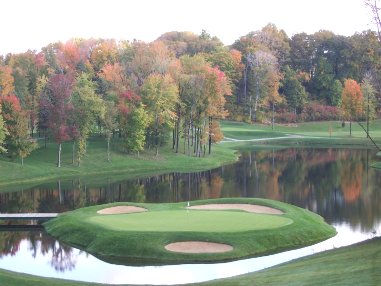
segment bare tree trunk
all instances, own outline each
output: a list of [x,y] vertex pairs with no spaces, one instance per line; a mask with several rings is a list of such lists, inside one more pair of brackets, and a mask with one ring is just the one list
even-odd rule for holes
[[380,9],[377,5],[377,1],[375,0],[365,0],[365,5],[369,7],[370,7],[371,11],[373,15],[373,20],[377,28],[378,39],[381,43],[381,20],[379,14]]
[[74,166],[75,156],[75,142],[73,139],[72,150],[72,163]]
[[272,102],[272,131],[274,128],[274,102]]
[[257,118],[257,112],[258,102],[260,97],[259,82],[258,76],[256,76],[256,91],[254,107],[254,119],[256,122]]
[[110,140],[111,140],[110,136],[108,136],[107,141],[107,161],[110,162]]
[[209,147],[208,153],[210,156],[211,152],[212,138],[212,119],[213,121],[212,117],[209,117],[209,143],[208,141]]
[[352,122],[350,119],[350,138],[352,135]]
[[61,166],[61,153],[62,145],[60,142],[58,145],[58,158],[57,167],[60,168]]
[[247,78],[248,64],[245,65],[244,74],[244,99],[246,103],[247,93]]

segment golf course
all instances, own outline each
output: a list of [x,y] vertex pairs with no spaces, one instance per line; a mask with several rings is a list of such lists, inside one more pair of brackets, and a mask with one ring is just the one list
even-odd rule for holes
[[[107,262],[128,265],[157,265],[168,264],[230,261],[243,258],[260,256],[312,244],[335,235],[335,230],[324,222],[321,217],[307,210],[273,200],[237,198],[194,201],[189,202],[152,204],[144,203],[116,203],[87,207],[64,213],[44,225],[49,234],[70,245],[86,251]],[[149,151],[142,152],[139,156],[122,154],[115,149],[111,155],[113,162],[109,163],[104,160],[105,145],[101,140],[95,138],[90,141],[88,154],[80,168],[70,164],[70,154],[63,156],[63,167],[59,170],[54,168],[54,145],[48,145],[46,149],[41,148],[26,159],[23,168],[14,163],[5,161],[1,163],[12,166],[9,170],[4,168],[5,173],[1,173],[3,187],[13,187],[6,183],[6,176],[14,176],[14,182],[31,184],[63,177],[80,176],[101,179],[103,175],[114,172],[133,177],[176,170],[181,171],[202,170],[229,163],[237,160],[237,150],[257,150],[315,147],[326,148],[334,146],[340,148],[374,148],[365,137],[361,128],[354,125],[351,138],[347,126],[343,128],[339,122],[306,123],[295,126],[276,126],[274,132],[268,125],[254,125],[225,121],[222,126],[226,138],[214,147],[214,152],[204,158],[189,157],[182,154],[174,154],[170,146],[163,147],[158,157]],[[346,285],[358,280],[354,274],[343,280],[340,273],[350,267],[351,271],[363,278],[374,270],[375,265],[380,262],[379,238],[368,242],[316,255],[270,269],[237,277],[196,284],[200,285],[252,285],[252,281],[258,281],[258,285],[288,285],[287,281],[298,281],[299,285],[325,285],[319,281],[310,281],[317,269],[331,285]],[[9,285],[97,285],[95,284],[31,276],[2,270],[0,276]],[[194,250],[168,251],[168,245],[182,242],[197,242],[228,246],[225,250],[212,250],[207,253]],[[194,207],[206,205],[245,205],[260,206],[279,211],[276,213],[257,213],[234,207],[223,209],[191,209]],[[373,135],[377,143],[381,138],[381,133],[377,130]],[[378,130],[381,121],[374,121],[371,127]],[[41,168],[45,169],[48,177],[40,176]],[[371,162],[372,166],[377,168],[379,163]],[[206,249],[206,245],[201,243],[201,248]],[[63,145],[69,151],[70,145]],[[362,260],[357,259],[361,253]],[[333,131],[328,133],[330,126]],[[101,163],[96,167],[97,160]]]

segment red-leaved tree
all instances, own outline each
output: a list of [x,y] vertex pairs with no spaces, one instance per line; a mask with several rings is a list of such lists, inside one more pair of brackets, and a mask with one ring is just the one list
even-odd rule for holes
[[70,101],[73,89],[74,77],[69,74],[54,74],[49,80],[45,94],[41,97],[40,108],[45,111],[45,115],[46,125],[51,137],[58,145],[58,154],[57,167],[61,167],[61,157],[62,143],[71,140],[73,135],[75,133],[75,127],[69,125],[70,117],[73,111],[73,106]]

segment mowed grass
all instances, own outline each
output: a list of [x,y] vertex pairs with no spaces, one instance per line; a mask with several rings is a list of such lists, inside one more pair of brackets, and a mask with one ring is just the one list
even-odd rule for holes
[[[122,264],[171,264],[205,262],[228,261],[240,258],[258,256],[309,245],[328,238],[336,233],[333,227],[325,223],[321,217],[304,209],[280,202],[262,199],[231,198],[225,199],[198,201],[193,201],[191,205],[223,203],[238,203],[263,205],[281,210],[285,214],[279,215],[261,215],[234,210],[228,211],[205,211],[185,210],[186,203],[158,204],[151,204],[119,203],[89,207],[80,209],[60,215],[55,219],[48,221],[44,225],[48,233],[62,241],[93,254],[105,261]],[[227,244],[233,246],[233,250],[225,253],[207,254],[188,254],[169,252],[163,247],[170,243],[190,240],[205,241]],[[125,215],[99,215],[97,211],[110,206],[132,205],[146,208],[148,212]],[[135,223],[135,219],[141,221]]]
[[270,215],[249,213],[241,211],[208,211],[186,210],[174,210],[170,211],[146,212],[141,213],[95,216],[90,218],[85,222],[97,225],[102,228],[119,231],[134,231],[143,232],[147,231],[164,232],[214,232],[227,233],[278,228],[292,223],[292,220],[278,215]]
[[115,142],[111,152],[111,161],[107,162],[107,145],[104,138],[94,137],[89,140],[87,147],[87,152],[79,168],[76,163],[72,165],[72,143],[70,142],[63,144],[62,155],[62,164],[61,168],[56,168],[57,156],[57,144],[48,142],[46,150],[43,146],[43,142],[40,142],[41,147],[33,152],[30,156],[25,159],[23,167],[17,157],[14,162],[4,155],[0,155],[0,191],[6,191],[13,185],[28,185],[61,179],[90,177],[94,179],[101,177],[109,179],[114,177],[123,176],[123,179],[153,175],[171,172],[192,172],[211,169],[238,160],[234,150],[214,144],[212,154],[200,158],[192,156],[184,155],[181,150],[176,154],[168,144],[159,149],[159,154],[157,157],[154,150],[147,150],[139,154],[128,154],[121,151]]
[[351,246],[337,249],[317,254],[257,272],[230,278],[189,285],[208,286],[232,286],[238,285],[242,286],[261,285],[271,285],[275,286],[286,285],[300,286],[304,285],[315,286],[321,286],[328,285],[332,286],[361,285],[381,285],[381,273],[380,269],[381,263],[381,238],[379,237],[374,239]]
[[[312,137],[323,137],[335,139],[336,138],[347,138],[351,139],[366,138],[366,134],[357,122],[352,122],[352,136],[350,136],[349,123],[345,123],[345,127],[342,127],[342,122],[340,121],[303,122],[303,123],[275,125],[273,130],[270,125],[256,124],[249,124],[240,122],[224,121],[221,124],[225,137],[244,140],[250,139],[261,138],[281,137],[288,135],[302,135]],[[370,135],[377,140],[381,140],[381,120],[370,121]],[[363,126],[365,127],[367,123],[362,122]]]

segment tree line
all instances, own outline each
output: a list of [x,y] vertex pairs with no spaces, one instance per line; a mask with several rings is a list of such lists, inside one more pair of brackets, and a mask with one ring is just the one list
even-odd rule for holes
[[225,118],[236,120],[271,124],[315,120],[355,120],[376,117],[381,61],[378,35],[372,31],[365,31],[349,37],[340,36],[328,31],[320,31],[314,34],[298,33],[289,38],[285,32],[270,23],[263,28],[241,37],[231,46],[224,46],[220,40],[204,31],[199,35],[188,32],[167,32],[153,42],[127,41],[117,42],[111,39],[73,39],[65,43],[52,43],[37,51],[0,56],[0,148],[10,156],[24,158],[37,148],[36,137],[56,141],[58,148],[57,166],[60,166],[61,144],[67,140],[73,143],[73,161],[79,165],[86,151],[86,142],[91,134],[99,133],[106,138],[108,149],[107,159],[110,160],[110,142],[116,135],[124,151],[137,154],[146,148],[153,148],[159,154],[159,147],[171,140],[174,151],[184,153],[190,156],[201,156],[211,152],[212,143],[220,141],[223,137],[219,127],[219,120]]

